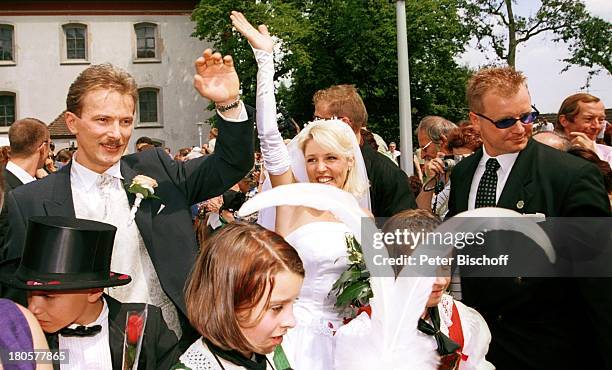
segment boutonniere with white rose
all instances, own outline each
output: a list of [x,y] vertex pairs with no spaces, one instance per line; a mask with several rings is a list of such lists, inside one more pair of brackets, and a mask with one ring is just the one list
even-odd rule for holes
[[130,211],[130,216],[128,225],[131,225],[134,220],[137,211],[143,199],[161,199],[154,195],[155,189],[158,185],[155,179],[142,175],[136,175],[133,179],[130,185],[127,190],[130,193],[134,194],[136,198],[132,207]]

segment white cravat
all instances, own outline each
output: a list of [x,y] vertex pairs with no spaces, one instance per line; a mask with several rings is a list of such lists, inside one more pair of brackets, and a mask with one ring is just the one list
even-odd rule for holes
[[[112,362],[109,341],[108,307],[106,301],[102,298],[103,304],[103,308],[100,314],[96,320],[86,326],[100,325],[102,327],[100,332],[92,336],[82,337],[75,337],[71,336],[65,337],[60,334],[58,336],[59,349],[63,350],[68,350],[68,363],[59,365],[61,370],[80,370],[84,369],[93,370],[103,370],[112,369]],[[67,327],[72,329],[78,326],[78,324],[74,324]]]
[[128,274],[132,279],[131,283],[123,286],[107,288],[106,293],[121,302],[129,303],[149,303],[161,308],[164,319],[169,327],[180,339],[181,333],[180,324],[176,308],[163,290],[156,272],[136,223],[129,223],[130,207],[126,192],[123,188],[122,183],[123,178],[120,171],[120,162],[118,162],[101,175],[79,164],[77,160],[73,160],[71,171],[71,179],[73,200],[76,217],[103,222],[111,224],[117,228],[111,262],[111,271]]

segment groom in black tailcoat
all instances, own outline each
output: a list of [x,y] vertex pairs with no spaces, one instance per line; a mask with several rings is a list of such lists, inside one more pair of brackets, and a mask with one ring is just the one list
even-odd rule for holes
[[[530,139],[532,124],[537,116],[537,110],[532,105],[524,76],[510,67],[482,69],[471,78],[467,89],[470,122],[482,132],[483,148],[458,164],[452,171],[448,218],[468,209],[483,207],[502,207],[526,214],[540,213],[550,217],[610,217],[610,206],[601,175],[595,166],[588,162],[549,147]],[[612,343],[612,299],[609,293],[609,279],[579,278],[498,278],[462,278],[463,301],[480,312],[485,318],[491,330],[492,340],[487,358],[499,370],[535,369],[612,369],[609,353]],[[523,248],[522,244],[513,247]]]
[[[95,65],[84,70],[71,85],[68,93],[65,120],[70,131],[77,136],[78,149],[71,164],[37,182],[23,186],[11,193],[7,199],[10,220],[8,250],[8,258],[21,257],[25,235],[26,224],[29,217],[42,215],[87,218],[114,224],[118,229],[112,263],[114,267],[125,267],[132,278],[131,289],[114,296],[124,302],[147,302],[160,306],[171,329],[178,333],[186,327],[184,295],[183,290],[198,250],[191,220],[190,206],[223,193],[242,178],[253,166],[253,127],[252,118],[239,98],[239,82],[231,56],[224,57],[207,49],[196,62],[195,87],[202,96],[214,102],[217,109],[219,134],[215,154],[184,163],[171,160],[162,148],[124,156],[133,129],[134,117],[138,94],[135,80],[127,73],[109,64]],[[138,208],[133,209],[136,196],[126,190],[136,175],[145,175],[158,183],[154,190],[156,198],[143,199]]]

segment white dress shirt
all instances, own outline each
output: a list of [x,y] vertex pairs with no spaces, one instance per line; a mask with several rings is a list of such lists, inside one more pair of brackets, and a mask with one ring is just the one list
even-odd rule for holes
[[487,152],[483,145],[483,155],[477,167],[473,177],[470,189],[468,201],[468,210],[471,210],[475,208],[475,204],[477,191],[480,180],[485,172],[487,160],[490,158],[496,158],[500,166],[497,172],[496,205],[497,204],[504,187],[512,168],[520,152],[503,154],[496,157],[491,157]]
[[[121,302],[130,303],[148,303],[160,307],[164,320],[180,339],[181,335],[180,324],[176,307],[164,292],[139,230],[136,222],[129,223],[130,213],[130,206],[126,192],[123,187],[123,179],[120,169],[120,162],[116,163],[101,175],[78,163],[78,150],[73,158],[70,176],[75,214],[77,218],[89,219],[110,224],[117,228],[111,262],[111,271],[130,275],[132,279],[130,284],[106,289],[107,294]],[[100,187],[101,180],[104,175],[112,177],[109,185]]]
[[612,168],[612,147],[602,144],[595,143],[595,149],[596,153],[600,159],[609,163]]
[[[65,337],[59,333],[58,337],[59,349],[68,351],[68,363],[59,365],[61,370],[105,370],[112,369],[112,362],[109,341],[109,336],[108,307],[106,301],[102,298],[103,304],[103,308],[97,319],[93,322],[86,325],[87,326],[101,325],[101,331],[95,335],[85,337],[71,336]],[[73,329],[80,325],[73,324],[67,327]]]
[[8,161],[8,162],[5,167],[6,169],[7,170],[17,177],[23,184],[26,184],[32,182],[36,180],[36,178],[32,176],[22,168],[11,161]]

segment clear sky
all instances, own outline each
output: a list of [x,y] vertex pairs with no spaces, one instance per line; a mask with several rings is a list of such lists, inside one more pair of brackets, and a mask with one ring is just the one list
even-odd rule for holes
[[[577,92],[585,91],[597,96],[603,100],[607,108],[612,108],[612,76],[604,71],[592,79],[590,87],[586,90],[580,90],[585,85],[588,69],[573,66],[566,72],[560,73],[566,64],[560,60],[569,56],[566,44],[552,42],[551,34],[540,34],[517,48],[517,69],[521,70],[526,74],[533,103],[543,113],[556,113],[564,97]],[[612,0],[583,0],[591,14],[612,22]],[[462,57],[461,61],[475,68],[487,63],[486,56],[471,46]],[[535,13],[539,5],[539,1],[529,0],[518,0],[515,6],[515,13],[525,16]]]

